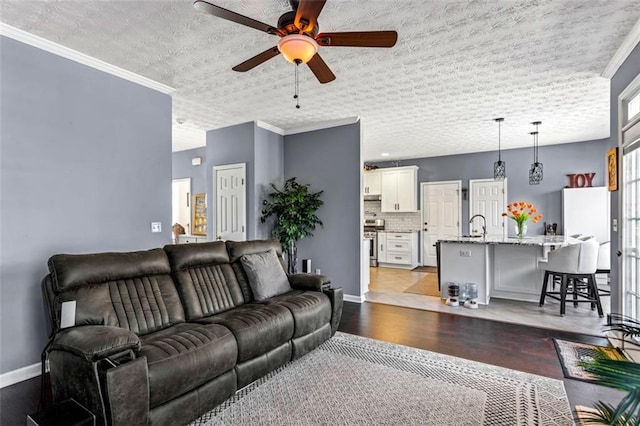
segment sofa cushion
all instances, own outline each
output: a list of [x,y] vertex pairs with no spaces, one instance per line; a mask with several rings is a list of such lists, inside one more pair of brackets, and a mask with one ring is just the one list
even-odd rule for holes
[[265,252],[272,248],[275,250],[283,269],[286,270],[286,267],[282,258],[282,250],[280,242],[276,239],[270,240],[240,241],[242,242],[228,241],[225,242],[231,264],[240,286],[246,303],[250,302],[254,299],[249,284],[248,279],[240,260],[243,255],[261,253]]
[[238,347],[238,363],[255,358],[283,344],[292,338],[294,330],[294,321],[291,313],[285,306],[258,304],[247,304],[219,314],[198,320],[199,323],[210,324],[219,323],[230,329],[236,339]]
[[322,292],[294,290],[285,294],[272,298],[262,303],[270,305],[277,305],[285,307],[291,311],[294,319],[294,338],[309,334],[321,328],[331,320],[332,308],[329,298]]
[[193,320],[228,310],[245,302],[242,290],[231,266],[224,242],[214,242],[195,244],[167,245],[164,249],[169,259],[176,285],[180,293],[184,306],[185,313],[188,320]]
[[237,346],[234,337],[228,329],[218,324],[209,325],[184,323],[172,327],[142,338],[142,347],[138,355],[147,357],[149,376],[150,407],[155,407],[179,396],[234,368],[237,358]]
[[278,260],[275,250],[272,248],[265,252],[261,253],[243,255],[240,259],[248,279],[255,301],[261,301],[289,292],[291,289],[288,279]]

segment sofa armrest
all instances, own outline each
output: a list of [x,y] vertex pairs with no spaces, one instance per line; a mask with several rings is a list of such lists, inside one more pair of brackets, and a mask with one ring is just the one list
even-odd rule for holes
[[331,304],[332,308],[331,323],[331,335],[334,335],[338,329],[342,315],[343,307],[343,292],[342,288],[328,288],[323,289],[323,293],[329,297]]
[[61,330],[56,335],[51,346],[50,351],[57,350],[70,352],[83,358],[89,361],[95,361],[129,350],[138,351],[141,346],[138,336],[129,330],[123,328],[108,326],[99,326],[89,325],[87,326],[79,326]]
[[288,275],[289,282],[292,288],[302,290],[311,290],[320,291],[324,288],[328,287],[331,281],[327,276],[323,275],[298,273],[299,274],[292,274]]

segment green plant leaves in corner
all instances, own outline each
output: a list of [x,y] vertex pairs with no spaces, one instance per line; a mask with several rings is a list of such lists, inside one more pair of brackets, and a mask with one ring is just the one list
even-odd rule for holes
[[585,371],[591,374],[595,383],[612,388],[629,392],[616,407],[602,402],[595,403],[596,413],[588,414],[588,423],[603,423],[608,425],[625,426],[640,426],[640,365],[630,361],[610,359],[605,350],[599,349],[592,360],[580,362],[579,365],[583,367]]
[[297,182],[295,176],[285,182],[282,189],[278,189],[275,185],[271,184],[273,191],[269,194],[270,200],[265,201],[260,220],[264,223],[273,216],[275,220],[272,235],[279,240],[284,251],[288,251],[299,240],[312,235],[317,225],[323,226],[322,222],[315,213],[324,204],[320,197],[323,191],[315,192],[309,192],[309,185],[303,185]]

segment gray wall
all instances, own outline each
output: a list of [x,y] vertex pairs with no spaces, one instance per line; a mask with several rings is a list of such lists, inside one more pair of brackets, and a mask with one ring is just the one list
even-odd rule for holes
[[360,121],[354,124],[292,135],[284,136],[284,179],[295,177],[300,184],[309,184],[312,191],[324,190],[322,197],[324,204],[317,214],[324,223],[324,227],[316,229],[313,237],[299,241],[298,252],[299,259],[312,258],[312,269],[320,268],[322,273],[331,277],[334,286],[342,287],[347,295],[360,296],[361,207],[362,205],[360,184],[361,166],[361,134]]
[[[559,224],[561,234],[562,210],[562,189],[569,183],[566,174],[575,173],[596,172],[592,186],[603,186],[606,169],[605,156],[609,146],[609,139],[594,141],[539,147],[539,159],[544,165],[544,179],[539,185],[528,185],[528,170],[532,161],[532,148],[515,149],[502,151],[502,159],[506,162],[508,202],[523,200],[533,203],[544,216],[541,222],[528,225],[528,233],[533,234],[543,234],[543,222]],[[493,164],[497,159],[497,151],[405,160],[401,161],[401,166],[412,165],[419,165],[418,182],[429,182],[449,180],[462,180],[462,187],[469,189],[469,179],[493,178]],[[462,203],[463,235],[469,232],[469,196]],[[374,163],[381,167],[393,167],[390,162]],[[541,137],[545,136],[541,128]]]
[[260,224],[260,218],[262,214],[263,200],[267,199],[269,193],[273,191],[269,184],[275,184],[279,189],[283,183],[284,163],[284,138],[280,135],[256,126],[255,131],[255,180],[254,184],[255,190],[254,210],[256,218],[256,231],[254,235],[256,239],[268,239],[272,238],[271,231],[272,227],[272,223]]
[[[180,151],[172,153],[172,179],[191,178],[191,193],[203,193],[207,191],[207,170],[206,147],[199,148]],[[191,160],[196,157],[201,157],[202,161],[201,165],[197,166],[192,165]]]
[[[617,147],[619,142],[618,133],[618,119],[619,115],[618,106],[618,98],[621,93],[633,80],[640,72],[640,44],[638,44],[620,67],[611,80],[610,89],[610,105],[611,109],[610,122],[610,141],[609,148]],[[618,258],[616,254],[619,249],[618,239],[619,235],[611,229],[611,281],[612,289],[611,306],[612,312],[621,312],[618,276]],[[618,218],[619,224],[621,221],[621,216],[618,209],[619,197],[619,191],[611,192],[611,218]],[[623,154],[619,153],[619,162]],[[619,173],[621,169],[619,166]]]
[[[161,246],[171,241],[171,97],[4,37],[0,37],[0,150],[0,230],[0,372],[6,372],[39,362],[39,355],[48,339],[39,282],[47,272],[46,260],[55,253],[75,253],[137,250]],[[162,221],[163,233],[151,234],[150,228],[151,221]]]

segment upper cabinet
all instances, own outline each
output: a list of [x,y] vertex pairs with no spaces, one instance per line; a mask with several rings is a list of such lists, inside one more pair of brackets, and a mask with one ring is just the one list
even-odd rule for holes
[[381,212],[417,212],[417,195],[418,181],[417,176],[418,166],[407,166],[385,169],[379,169],[381,180]]
[[363,195],[381,195],[381,173],[377,170],[372,170],[370,171],[365,171],[363,175]]

